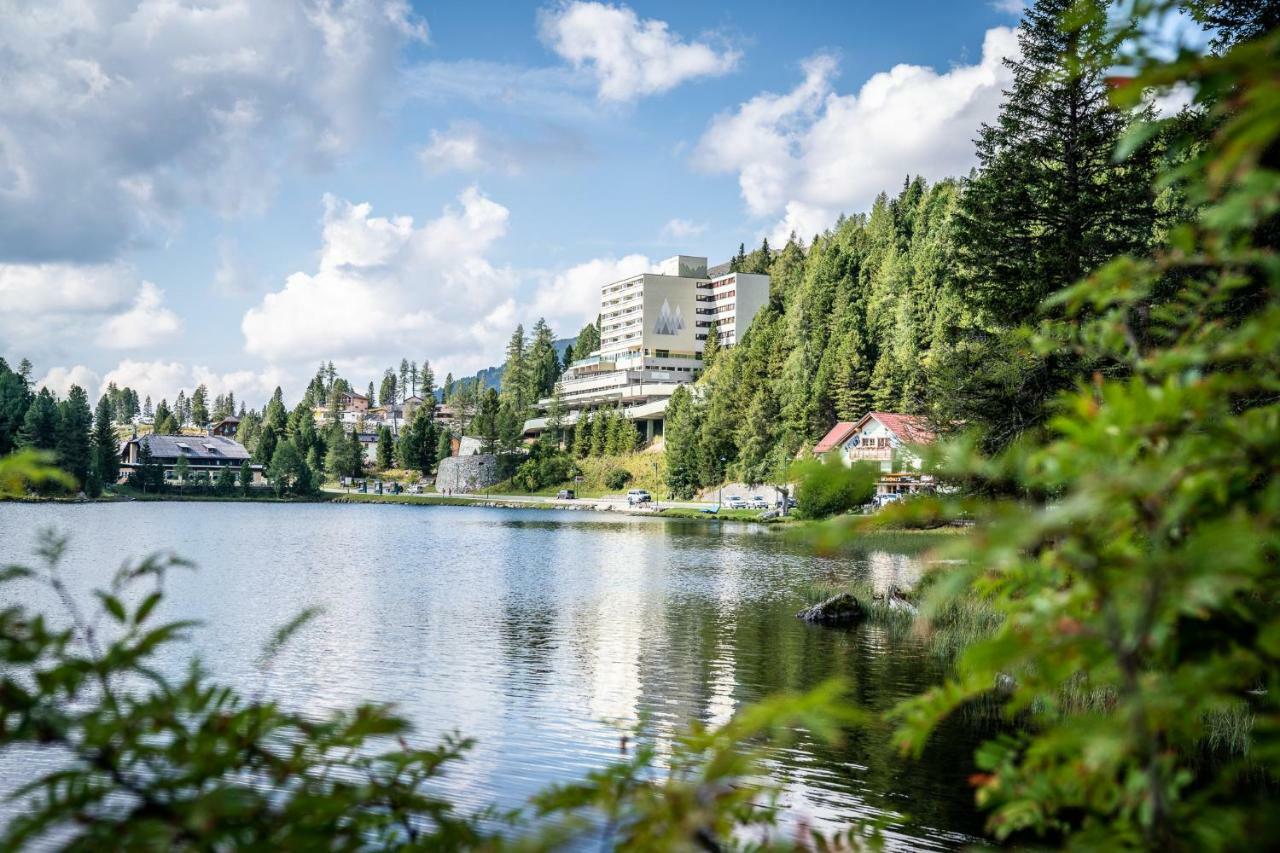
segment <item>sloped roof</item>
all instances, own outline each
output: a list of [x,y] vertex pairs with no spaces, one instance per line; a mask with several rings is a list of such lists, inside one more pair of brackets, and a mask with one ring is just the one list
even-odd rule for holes
[[859,428],[868,417],[873,417],[882,424],[902,442],[912,444],[927,444],[933,442],[936,436],[925,419],[921,417],[897,413],[879,412],[871,412],[858,423]]
[[814,454],[822,454],[832,450],[844,443],[860,422],[838,422],[814,447]]
[[[144,444],[150,449],[152,456],[160,459],[186,456],[190,461],[234,460],[238,462],[250,459],[250,455],[243,445],[232,439],[220,436],[198,435],[161,435],[150,433],[131,440]],[[178,445],[186,445],[186,450]]]

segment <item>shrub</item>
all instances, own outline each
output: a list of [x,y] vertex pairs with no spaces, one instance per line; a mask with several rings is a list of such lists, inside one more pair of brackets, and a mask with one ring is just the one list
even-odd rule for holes
[[621,468],[614,468],[608,472],[605,479],[605,483],[608,489],[613,490],[621,490],[631,481],[632,477],[631,473],[625,469]]
[[796,466],[797,482],[796,507],[798,514],[805,518],[820,519],[843,513],[870,501],[874,494],[878,471],[875,465],[870,463],[859,463],[847,468],[838,458],[828,458],[823,460],[810,460]]

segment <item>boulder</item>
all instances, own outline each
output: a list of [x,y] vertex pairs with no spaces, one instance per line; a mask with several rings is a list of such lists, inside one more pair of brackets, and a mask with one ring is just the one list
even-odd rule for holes
[[851,594],[846,592],[837,594],[822,602],[800,611],[797,617],[811,623],[827,625],[842,625],[851,624],[864,618],[865,612],[859,601]]

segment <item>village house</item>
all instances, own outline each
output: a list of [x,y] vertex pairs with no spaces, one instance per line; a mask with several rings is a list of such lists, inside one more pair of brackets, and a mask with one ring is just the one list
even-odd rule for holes
[[[146,447],[150,452],[153,462],[163,467],[166,480],[174,479],[173,472],[180,458],[186,458],[189,474],[206,473],[211,479],[216,478],[221,469],[231,468],[238,477],[241,464],[251,458],[245,447],[233,439],[215,435],[158,435],[154,433],[132,437],[120,445],[120,482],[125,482],[130,474],[141,466],[142,448]],[[265,482],[262,465],[251,464],[254,485]]]
[[232,415],[224,418],[211,426],[209,431],[211,435],[235,439],[237,434],[240,422],[240,418]]
[[877,486],[877,494],[908,494],[933,490],[933,476],[920,473],[921,459],[911,448],[932,443],[936,436],[923,418],[898,413],[870,412],[857,421],[837,423],[813,448],[814,456],[823,457],[835,453],[847,467],[855,462],[877,463],[882,473]]
[[336,391],[338,409],[345,411],[367,412],[370,406],[370,400],[365,396],[353,391]]

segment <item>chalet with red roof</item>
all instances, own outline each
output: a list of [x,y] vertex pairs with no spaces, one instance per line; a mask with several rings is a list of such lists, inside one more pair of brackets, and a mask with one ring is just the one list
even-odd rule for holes
[[837,423],[814,447],[814,455],[821,456],[837,453],[847,466],[855,462],[878,462],[882,475],[878,490],[882,494],[915,492],[932,485],[932,477],[919,474],[921,460],[911,447],[933,443],[935,435],[923,418],[898,413],[872,412],[855,421]]

